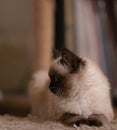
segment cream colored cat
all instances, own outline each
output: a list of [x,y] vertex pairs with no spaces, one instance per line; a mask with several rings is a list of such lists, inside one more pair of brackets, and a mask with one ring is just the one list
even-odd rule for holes
[[37,115],[40,119],[49,120],[58,120],[64,123],[64,124],[71,125],[75,124],[78,126],[81,124],[86,124],[91,126],[93,125],[100,126],[104,124],[112,121],[114,116],[110,98],[110,88],[109,83],[106,77],[96,64],[92,61],[86,58],[80,57],[65,49],[63,49],[60,56],[52,62],[49,72],[49,76],[48,77],[48,72],[42,71],[37,72],[33,77],[32,81],[30,83],[30,87],[29,91],[30,101],[32,109],[32,114]]

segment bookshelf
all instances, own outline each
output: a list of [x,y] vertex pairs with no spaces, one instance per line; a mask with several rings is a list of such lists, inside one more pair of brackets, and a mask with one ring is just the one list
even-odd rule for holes
[[[66,24],[67,28],[70,28],[71,33],[73,37],[71,44],[71,48],[69,45],[69,38],[70,38],[68,34],[70,30],[65,31],[65,39],[67,39],[65,44],[67,48],[79,54],[80,55],[88,57],[95,61],[103,70],[109,79],[111,84],[111,87],[112,97],[117,98],[117,47],[117,1],[115,0],[68,0],[73,4],[67,5],[69,4],[65,2],[66,5],[65,5],[64,9],[65,19],[64,23]],[[66,21],[68,20],[66,19],[71,19],[72,22],[68,24]],[[72,14],[70,11],[67,10],[72,10]]]

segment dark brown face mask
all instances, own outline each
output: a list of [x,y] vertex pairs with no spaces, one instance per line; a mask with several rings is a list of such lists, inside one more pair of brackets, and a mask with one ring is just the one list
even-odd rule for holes
[[85,64],[85,63],[81,58],[74,54],[70,51],[66,49],[62,49],[59,53],[59,50],[56,55],[56,59],[57,57],[61,57],[60,62],[63,66],[67,66],[68,70],[68,74],[64,75],[64,76],[60,74],[59,75],[59,71],[53,69],[53,67],[50,68],[49,72],[49,76],[51,81],[49,87],[50,90],[55,94],[59,96],[66,96],[68,92],[67,90],[71,91],[70,90],[70,85],[68,84],[69,80],[69,76],[67,75],[71,75],[73,74],[79,70],[80,66],[84,66]]
[[57,94],[57,91],[59,91],[59,88],[60,90],[63,83],[63,79],[65,79],[59,74],[53,70],[52,70],[50,71],[49,72],[49,76],[51,81],[49,87],[49,88],[53,93]]

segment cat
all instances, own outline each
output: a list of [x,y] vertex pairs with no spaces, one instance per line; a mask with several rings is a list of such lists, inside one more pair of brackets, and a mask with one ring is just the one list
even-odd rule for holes
[[66,125],[70,126],[75,124],[78,126],[81,124],[86,124],[90,126],[94,125],[95,126],[101,126],[107,123],[112,121],[114,117],[114,115],[111,103],[110,92],[110,87],[108,79],[106,77],[99,67],[92,61],[90,59],[78,56],[72,52],[66,49],[63,49],[60,54],[57,58],[53,60],[49,70],[49,71],[50,72],[40,71],[35,74],[33,79],[30,84],[29,94],[30,96],[30,100],[32,107],[32,113],[36,115],[41,119],[46,120],[55,120],[60,121]]

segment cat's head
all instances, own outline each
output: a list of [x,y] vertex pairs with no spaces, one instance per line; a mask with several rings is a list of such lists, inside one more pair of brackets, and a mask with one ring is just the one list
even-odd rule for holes
[[80,57],[76,55],[70,51],[66,49],[62,49],[59,53],[57,51],[58,58],[57,56],[55,60],[53,60],[53,61],[50,68],[49,72],[49,76],[51,81],[49,87],[52,92],[58,96],[69,96],[70,93],[74,82],[75,77],[78,77],[78,73],[80,77],[80,72],[81,74],[83,69],[84,71],[85,67],[85,63],[86,61]]
[[93,61],[86,58],[80,57],[76,55],[70,51],[66,49],[63,49],[60,54],[59,57],[54,60],[53,61],[49,71],[49,76],[51,81],[49,87],[52,92],[56,95],[60,97],[72,97],[78,94],[80,90],[83,91],[88,90],[87,88],[93,87],[108,86],[108,81],[106,77],[99,67]]

